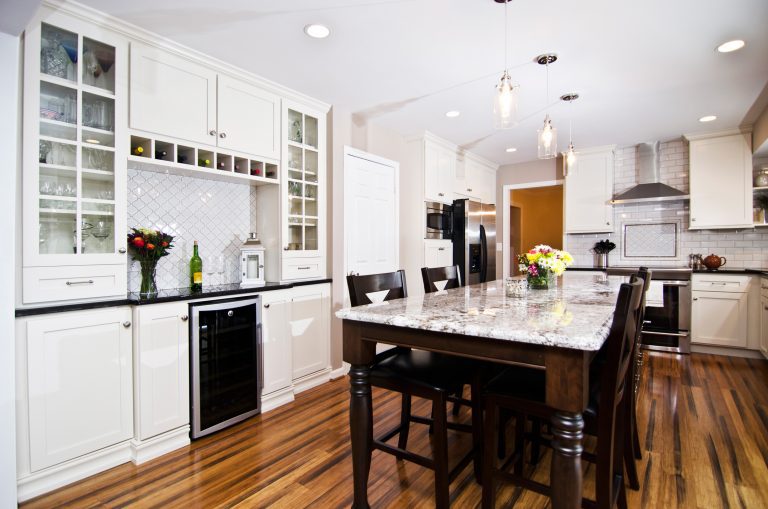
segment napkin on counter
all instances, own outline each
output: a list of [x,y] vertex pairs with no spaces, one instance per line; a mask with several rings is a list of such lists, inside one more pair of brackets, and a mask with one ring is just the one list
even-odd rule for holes
[[654,281],[652,280],[646,295],[646,307],[664,307],[663,284],[661,281]]

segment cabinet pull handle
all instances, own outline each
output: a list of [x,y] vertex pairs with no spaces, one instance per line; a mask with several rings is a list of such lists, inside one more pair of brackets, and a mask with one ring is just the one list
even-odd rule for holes
[[121,324],[126,328],[129,328],[131,326],[131,322],[129,321],[125,321]]
[[606,225],[610,225],[610,221],[608,221],[607,220]]
[[697,220],[695,218],[691,218],[691,221],[694,222]]
[[67,281],[66,284],[67,286],[92,284],[95,282],[92,280],[85,280],[83,281]]
[[694,297],[693,300],[693,301],[697,301],[698,299],[698,297]]
[[121,248],[118,249],[118,251],[121,255],[122,254],[126,253],[126,248],[121,247]]
[[467,192],[472,192],[472,188],[467,188]]
[[270,304],[264,304],[264,308],[267,309],[270,307]]
[[210,130],[209,133],[209,135],[214,136],[216,136],[217,132],[216,130]]
[[443,197],[444,195],[444,193],[438,193],[438,196]]
[[441,247],[437,249],[440,251],[444,251],[446,249],[442,247]]
[[185,315],[181,315],[180,319],[183,321],[187,321],[188,319],[188,315],[184,314]]
[[227,134],[223,132],[219,134],[219,137],[222,139],[226,138]]
[[311,268],[310,266],[300,266],[296,268],[299,270],[307,270]]

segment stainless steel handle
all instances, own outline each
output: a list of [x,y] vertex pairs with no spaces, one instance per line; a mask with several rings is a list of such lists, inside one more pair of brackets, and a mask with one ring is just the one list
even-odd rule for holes
[[687,281],[665,280],[661,281],[658,282],[664,286],[681,287],[685,287],[689,286],[689,282]]
[[95,282],[92,280],[86,280],[82,281],[67,281],[66,284],[68,286],[89,284],[93,284]]
[[118,251],[121,255],[122,254],[126,253],[126,248],[119,248]]
[[441,247],[437,249],[440,251],[444,251],[446,249],[442,247]]
[[209,133],[209,135],[214,136],[216,136],[217,132],[216,130],[210,130]]
[[686,332],[681,333],[663,332],[647,331],[643,331],[644,336],[645,335],[658,335],[667,336],[686,337],[690,334]]
[[231,310],[230,309],[227,313],[228,318],[229,317],[232,317],[234,314],[235,313]]
[[129,321],[125,321],[121,324],[126,328],[129,328],[131,326],[131,322]]
[[222,139],[226,138],[226,133],[223,133],[223,132],[219,134],[219,137]]
[[188,319],[188,315],[184,314],[186,315],[183,315],[179,318],[183,321],[187,321]]
[[264,304],[264,308],[267,309],[270,307],[270,304]]
[[301,266],[297,267],[297,270],[307,270],[311,268],[310,266]]

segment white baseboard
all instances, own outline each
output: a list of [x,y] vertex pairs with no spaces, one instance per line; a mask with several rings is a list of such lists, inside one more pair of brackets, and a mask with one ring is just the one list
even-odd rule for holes
[[738,357],[757,359],[763,359],[765,358],[759,350],[755,350],[725,347],[691,344],[691,353],[700,353]]
[[131,461],[131,445],[129,440],[120,443],[31,474],[19,479],[17,483],[18,491],[18,501],[22,502],[119,465]]
[[293,389],[295,394],[296,394],[315,387],[327,382],[330,381],[331,368],[329,367],[301,378],[293,380]]
[[151,438],[144,440],[131,440],[131,459],[133,463],[138,465],[172,451],[189,445],[191,441],[189,436],[190,428],[189,424],[181,427]]
[[261,406],[261,413],[266,413],[278,407],[291,402],[294,401],[294,391],[292,385],[283,389],[271,393],[262,397]]
[[335,380],[346,375],[348,373],[350,366],[347,362],[343,362],[341,367],[334,370],[330,373],[330,378],[331,380]]

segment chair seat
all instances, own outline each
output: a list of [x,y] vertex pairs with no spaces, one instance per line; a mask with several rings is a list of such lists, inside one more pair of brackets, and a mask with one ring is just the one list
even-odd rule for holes
[[373,383],[389,381],[395,383],[406,384],[426,390],[454,393],[461,390],[462,386],[469,383],[478,372],[478,365],[465,359],[433,352],[414,350],[402,350],[397,353],[381,360],[372,367],[370,376]]

